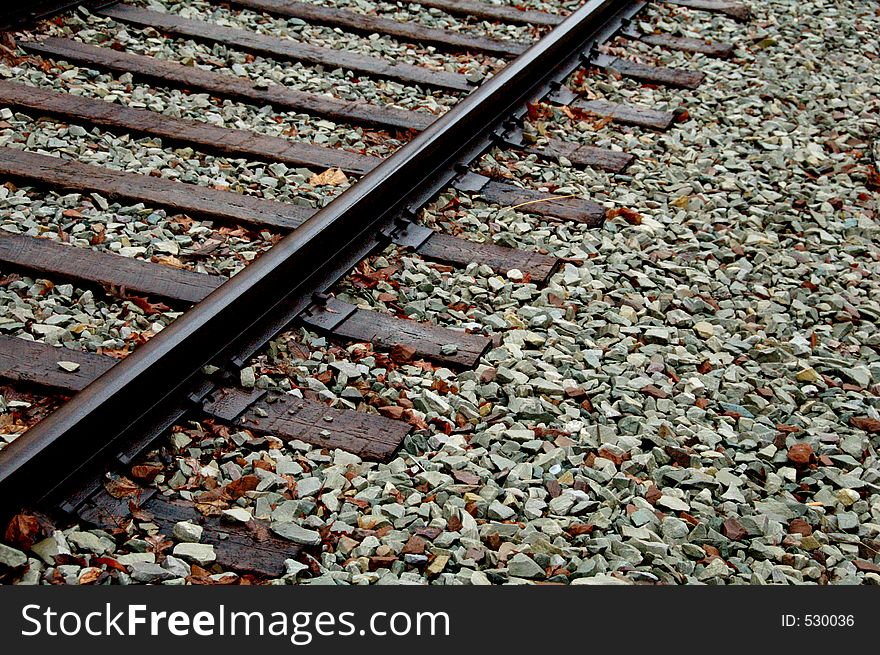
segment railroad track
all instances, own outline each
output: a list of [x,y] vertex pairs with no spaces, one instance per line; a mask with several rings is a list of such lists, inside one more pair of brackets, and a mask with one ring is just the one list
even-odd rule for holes
[[[581,70],[602,69],[649,84],[688,89],[703,83],[700,71],[650,66],[619,53],[628,41],[722,58],[732,56],[731,44],[646,31],[639,17],[647,2],[592,0],[566,16],[466,0],[423,1],[417,4],[455,16],[530,27],[534,42],[488,37],[477,30],[443,30],[339,8],[287,0],[232,0],[224,11],[245,10],[353,33],[389,36],[461,63],[467,54],[502,62],[482,81],[452,66],[431,68],[313,44],[169,11],[163,12],[124,2],[45,2],[27,15],[10,12],[4,18],[6,29],[30,28],[27,22],[55,15],[58,26],[74,4],[147,37],[158,34],[274,60],[348,71],[383,84],[420,89],[426,98],[449,97],[446,113],[373,101],[344,99],[151,56],[133,39],[103,46],[41,30],[18,32],[7,56],[37,58],[49,69],[61,62],[150,84],[345,124],[403,145],[388,157],[180,117],[7,79],[0,81],[0,105],[20,114],[155,140],[213,155],[310,170],[316,185],[357,175],[360,179],[323,207],[301,204],[91,163],[31,148],[0,146],[0,176],[31,187],[88,194],[97,199],[155,207],[215,224],[277,235],[277,242],[232,278],[17,233],[0,232],[0,264],[6,286],[28,273],[134,299],[146,312],[186,310],[163,330],[123,356],[65,348],[12,335],[0,336],[0,377],[18,389],[67,400],[0,450],[0,494],[7,515],[27,506],[100,526],[118,526],[134,513],[145,514],[167,535],[180,520],[200,521],[223,566],[272,578],[283,573],[283,562],[311,546],[305,538],[256,530],[259,520],[237,525],[193,500],[169,500],[155,493],[142,459],[173,426],[193,419],[248,432],[254,440],[303,443],[379,461],[389,458],[419,423],[402,419],[410,408],[330,407],[315,393],[293,395],[255,386],[249,363],[290,326],[301,326],[343,343],[365,342],[406,362],[424,359],[453,368],[473,368],[494,344],[490,331],[454,329],[357,306],[334,296],[339,283],[390,244],[443,267],[486,266],[515,283],[546,284],[562,263],[557,257],[444,233],[419,222],[421,210],[450,188],[482,202],[513,208],[548,221],[601,227],[606,207],[573,194],[534,190],[478,167],[480,157],[497,146],[546,160],[622,174],[634,157],[620,149],[535,136],[528,124],[543,107],[562,108],[576,118],[648,130],[675,130],[676,112],[583,97],[566,81]],[[667,0],[671,4],[748,19],[744,5],[724,0]],[[229,486],[227,501],[259,488],[259,477],[250,473]]]

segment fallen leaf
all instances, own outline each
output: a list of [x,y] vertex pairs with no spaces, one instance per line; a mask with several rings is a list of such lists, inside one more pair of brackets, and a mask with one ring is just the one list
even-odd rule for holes
[[186,268],[185,264],[179,259],[177,257],[164,255],[158,255],[151,258],[154,263],[157,263],[172,267],[173,268],[182,269]]
[[393,361],[399,364],[411,361],[417,351],[413,348],[408,346],[398,344],[392,347],[390,351],[390,354]]
[[150,315],[170,311],[172,309],[163,303],[150,303],[148,299],[144,297],[134,296],[130,296],[126,298],[138,307],[148,315]]
[[254,491],[259,483],[259,478],[255,475],[245,475],[231,482],[222,488],[233,500],[242,496],[249,491]]
[[94,564],[98,565],[102,565],[116,570],[124,573],[128,573],[127,568],[116,560],[110,557],[99,557],[92,560]]
[[527,103],[528,120],[534,121],[552,116],[552,110],[550,107],[539,102],[534,103]]
[[131,475],[134,478],[151,484],[158,474],[162,472],[163,468],[162,464],[151,464],[141,464],[133,466],[131,470]]
[[610,219],[620,216],[624,218],[630,225],[640,225],[642,222],[642,216],[636,211],[626,207],[618,207],[620,208],[615,208],[608,211],[607,216]]
[[332,168],[326,170],[322,173],[313,175],[309,180],[309,184],[313,186],[327,185],[332,186],[338,186],[347,183],[348,179],[344,173],[339,169]]
[[84,570],[79,577],[79,585],[86,585],[95,583],[101,576],[104,572],[99,568],[95,567],[91,567]]
[[880,172],[876,167],[872,165],[868,165],[867,169],[867,181],[866,185],[868,189],[873,190],[880,190]]
[[8,543],[12,544],[23,550],[29,550],[33,545],[41,534],[40,524],[37,518],[31,515],[21,513],[14,516],[7,525],[4,535],[4,540]]
[[118,499],[137,495],[141,493],[142,489],[138,484],[129,479],[124,476],[115,476],[105,480],[104,483],[105,488],[110,495]]

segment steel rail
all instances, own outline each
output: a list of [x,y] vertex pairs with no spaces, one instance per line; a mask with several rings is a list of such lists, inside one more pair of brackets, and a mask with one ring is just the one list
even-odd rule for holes
[[[545,97],[579,66],[589,60],[597,44],[606,41],[646,5],[642,0],[590,0],[531,48],[265,254],[34,427],[0,451],[0,503],[64,501],[62,493],[75,479],[98,474],[113,458],[129,460],[132,442],[145,444],[208,397],[215,383],[203,373],[208,364],[231,373],[318,299],[361,260],[387,243],[394,232],[407,229],[408,218],[496,141],[503,142],[504,133],[526,112],[526,103]],[[69,500],[66,509],[72,510],[76,503]]]

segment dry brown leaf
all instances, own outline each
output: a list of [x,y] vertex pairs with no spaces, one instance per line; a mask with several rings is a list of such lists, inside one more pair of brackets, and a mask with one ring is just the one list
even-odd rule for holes
[[172,256],[159,255],[153,257],[152,260],[156,263],[162,264],[168,266],[179,269],[185,269],[185,264],[181,260],[176,257]]
[[162,464],[154,464],[148,463],[133,466],[131,470],[132,477],[151,484],[158,474],[162,472],[163,468]]
[[95,567],[91,567],[84,570],[79,577],[79,585],[85,585],[92,584],[100,578],[103,572],[100,568]]
[[313,186],[329,185],[330,186],[338,186],[346,183],[348,179],[344,173],[339,169],[330,168],[326,170],[322,173],[313,175],[309,180],[309,184]]
[[138,495],[143,489],[136,483],[124,476],[117,477],[109,478],[104,481],[105,488],[110,495],[118,499]]
[[6,528],[4,536],[5,541],[22,549],[29,550],[41,533],[39,521],[36,517],[26,514],[16,514],[10,521]]
[[618,216],[622,216],[630,225],[640,225],[642,221],[641,215],[636,211],[626,207],[620,207],[608,211],[607,216],[610,220]]

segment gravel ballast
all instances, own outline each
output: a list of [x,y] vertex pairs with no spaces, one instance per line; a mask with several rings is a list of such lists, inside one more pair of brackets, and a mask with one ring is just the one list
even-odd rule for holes
[[[736,43],[735,57],[727,62],[637,47],[645,58],[706,72],[706,82],[696,91],[653,89],[601,76],[580,81],[594,94],[688,112],[665,134],[598,124],[557,110],[533,115],[527,130],[586,143],[604,139],[640,156],[626,174],[614,176],[494,150],[481,166],[514,174],[526,186],[587,195],[614,210],[601,230],[558,224],[447,192],[422,213],[425,222],[462,237],[542,250],[568,259],[542,290],[516,273],[477,266],[454,270],[393,249],[372,258],[336,289],[339,298],[419,319],[501,336],[474,371],[458,371],[373,350],[369,344],[339,345],[301,329],[285,333],[247,368],[247,384],[317,398],[338,406],[397,416],[415,426],[398,455],[386,464],[366,462],[353,455],[204,425],[184,425],[142,461],[162,468],[151,484],[170,497],[192,499],[251,474],[260,484],[224,508],[267,522],[273,532],[306,548],[276,582],[296,584],[532,584],[538,582],[704,584],[880,584],[880,337],[880,229],[877,212],[880,86],[879,16],[870,3],[776,0],[754,5],[750,23],[653,4],[643,21]],[[53,566],[51,552],[93,552],[99,544],[111,558],[145,552],[151,521],[137,517],[124,538],[72,526],[10,556],[22,582],[79,582],[90,568]],[[134,562],[103,581],[182,583],[193,577],[228,582],[230,575],[181,527],[157,560]]]

